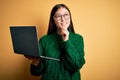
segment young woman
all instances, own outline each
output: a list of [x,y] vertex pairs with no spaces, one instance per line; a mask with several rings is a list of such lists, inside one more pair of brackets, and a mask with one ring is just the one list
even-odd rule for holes
[[[39,58],[27,57],[28,58],[31,60],[32,60],[31,68],[30,71],[32,75],[38,76],[42,74],[42,80],[81,80],[80,71],[80,70],[85,63],[84,54],[84,46],[83,37],[80,35],[75,33],[74,31],[71,14],[70,11],[66,5],[62,4],[58,4],[54,6],[51,12],[49,24],[48,31],[47,35],[46,35],[41,38],[39,42],[40,46],[40,55],[48,57],[50,57],[50,59],[43,58]],[[53,58],[55,59],[52,59]]]

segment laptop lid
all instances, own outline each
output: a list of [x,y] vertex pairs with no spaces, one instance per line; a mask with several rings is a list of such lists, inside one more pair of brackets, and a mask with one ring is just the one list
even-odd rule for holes
[[10,31],[13,45],[13,49],[16,54],[23,54],[24,55],[37,57],[53,60],[60,61],[60,59],[50,57],[46,56],[44,56],[40,55],[39,45],[37,35],[37,31],[36,26],[10,26]]
[[37,35],[37,31],[36,26],[10,26],[10,30],[13,46],[14,52],[18,54],[21,54],[29,56],[40,57],[39,49],[39,45]]

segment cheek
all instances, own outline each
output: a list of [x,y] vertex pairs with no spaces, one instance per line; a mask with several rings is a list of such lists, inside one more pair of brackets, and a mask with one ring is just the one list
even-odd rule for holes
[[55,24],[57,28],[60,26],[60,23],[55,21]]
[[70,25],[70,19],[68,22],[68,25]]
[[70,25],[70,19],[67,23],[68,28]]
[[54,21],[57,28],[61,28],[59,27],[61,26],[59,21]]

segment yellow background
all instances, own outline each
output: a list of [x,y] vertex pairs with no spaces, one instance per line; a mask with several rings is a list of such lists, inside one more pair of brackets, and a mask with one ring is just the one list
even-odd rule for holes
[[38,34],[39,38],[44,35],[47,31],[50,12],[53,6],[58,3],[63,3],[67,5],[70,9],[72,14],[73,22],[75,29],[76,32],[82,35],[83,35],[84,39],[85,47],[85,55],[86,63],[81,70],[82,78],[82,80],[120,80],[120,0],[0,0],[0,80],[35,80],[33,79],[39,80],[40,77],[36,77],[32,76],[31,75],[29,71],[31,62],[25,58],[21,55],[14,54],[11,39],[9,28],[9,26],[16,25],[33,25],[37,26],[38,30]]

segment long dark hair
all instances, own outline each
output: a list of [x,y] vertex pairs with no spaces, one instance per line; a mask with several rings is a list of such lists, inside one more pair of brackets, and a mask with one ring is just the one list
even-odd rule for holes
[[72,20],[71,13],[67,6],[63,4],[58,4],[54,6],[51,12],[50,17],[48,28],[48,30],[47,34],[51,34],[55,32],[56,32],[57,28],[54,22],[54,21],[53,17],[55,13],[58,9],[62,7],[67,9],[69,11],[70,17],[70,27],[69,25],[68,30],[74,33],[75,33]]

